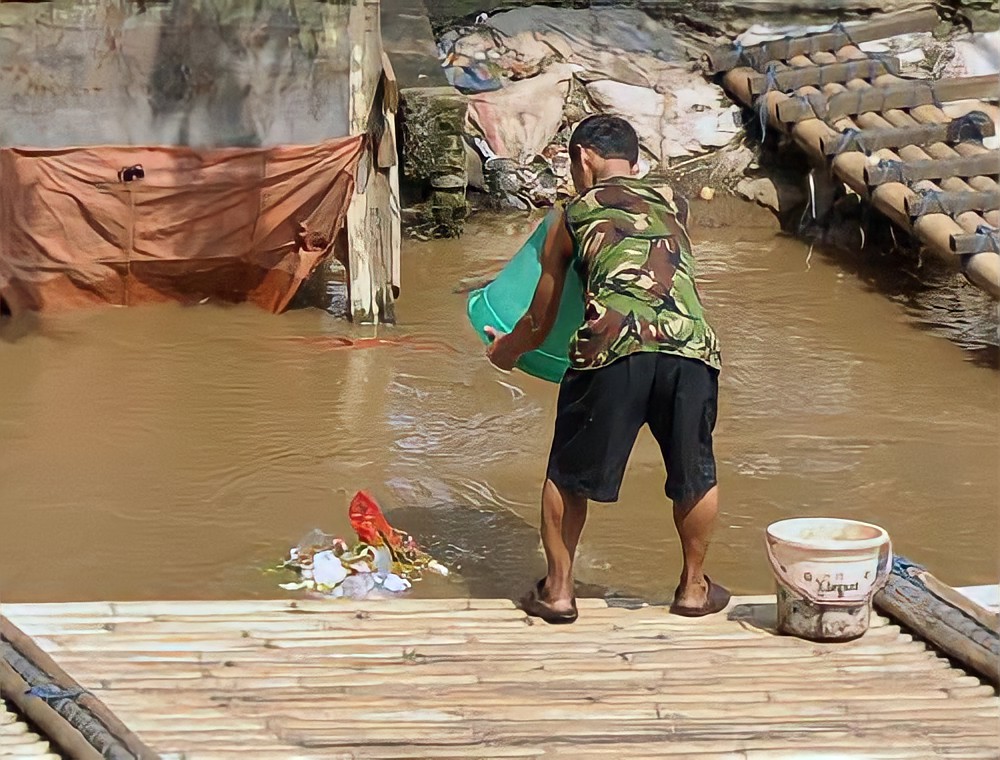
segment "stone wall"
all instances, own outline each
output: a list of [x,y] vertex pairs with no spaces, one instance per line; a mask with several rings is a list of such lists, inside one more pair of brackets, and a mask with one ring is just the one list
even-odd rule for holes
[[[415,191],[418,203],[415,209],[416,227],[429,236],[457,236],[461,234],[468,211],[466,196],[467,183],[465,134],[467,99],[450,85],[442,69],[435,38],[429,18],[431,12],[423,0],[382,0],[382,41],[399,81],[401,101],[400,121],[403,139],[402,174],[411,191]],[[430,7],[436,7],[437,0],[432,0]]]
[[402,91],[404,150],[404,173],[407,180],[426,186],[429,190],[422,221],[434,235],[456,236],[461,234],[467,214],[466,192],[467,188],[465,130],[467,103],[466,98],[449,86],[436,88],[413,88]]

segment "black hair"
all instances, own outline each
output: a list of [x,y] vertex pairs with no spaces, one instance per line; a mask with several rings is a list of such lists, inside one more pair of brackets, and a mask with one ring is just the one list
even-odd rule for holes
[[587,117],[575,129],[570,139],[569,150],[571,157],[578,157],[580,147],[592,150],[604,159],[621,159],[629,161],[633,165],[637,163],[639,158],[639,141],[637,133],[630,123],[620,117],[600,114]]

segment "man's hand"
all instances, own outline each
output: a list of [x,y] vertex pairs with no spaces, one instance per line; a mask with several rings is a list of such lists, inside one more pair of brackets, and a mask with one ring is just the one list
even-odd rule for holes
[[511,371],[520,357],[508,335],[500,332],[491,326],[486,326],[484,330],[491,340],[486,352],[488,360],[496,367],[504,371]]

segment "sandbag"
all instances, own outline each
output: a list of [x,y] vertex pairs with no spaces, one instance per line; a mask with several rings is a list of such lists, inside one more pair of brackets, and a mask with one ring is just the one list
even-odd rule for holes
[[[528,310],[541,274],[540,258],[548,230],[554,217],[551,213],[543,221],[492,283],[469,294],[467,311],[470,322],[482,340],[488,343],[490,339],[484,330],[488,326],[507,334]],[[575,261],[568,271],[555,324],[541,348],[523,355],[516,365],[518,369],[541,379],[559,383],[569,366],[569,342],[584,320],[583,283]]]

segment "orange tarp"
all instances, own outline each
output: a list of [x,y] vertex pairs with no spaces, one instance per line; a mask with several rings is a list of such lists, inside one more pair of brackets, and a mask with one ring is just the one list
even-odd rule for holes
[[[331,251],[343,226],[363,145],[362,136],[326,141],[317,145],[248,149],[195,150],[181,147],[105,147],[44,150],[0,148],[0,297],[12,312],[65,309],[100,303],[127,305],[160,301],[198,302],[207,298],[231,302],[251,301],[275,313],[283,310],[304,280]],[[121,169],[141,165],[144,178],[122,182]]]

